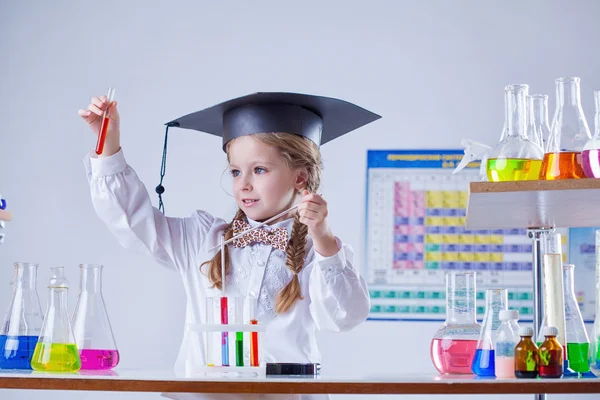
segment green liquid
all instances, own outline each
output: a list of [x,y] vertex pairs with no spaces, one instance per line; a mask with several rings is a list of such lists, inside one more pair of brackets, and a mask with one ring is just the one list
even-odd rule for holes
[[506,158],[502,158],[500,159],[489,159],[487,163],[487,176],[489,181],[494,182],[512,181],[533,180],[539,179],[539,176],[542,165],[542,160]]
[[243,354],[244,350],[243,345],[243,332],[237,332],[236,335],[236,366],[244,366],[244,358]]
[[35,348],[31,363],[32,369],[38,371],[69,372],[73,372],[78,371],[81,367],[80,355],[77,346],[74,344],[68,344],[50,343],[38,342]]
[[595,361],[596,367],[596,368],[600,369],[600,337],[599,337],[597,342],[595,343],[598,343],[597,347],[595,351],[596,355],[595,356],[595,360],[591,360],[594,361]]
[[567,343],[567,358],[569,362],[569,367],[573,370],[580,373],[586,372],[590,371],[588,359],[589,345],[588,343]]

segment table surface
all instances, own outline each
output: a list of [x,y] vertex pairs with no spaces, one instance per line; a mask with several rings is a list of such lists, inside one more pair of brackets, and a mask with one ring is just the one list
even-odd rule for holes
[[241,378],[208,376],[200,377],[182,376],[171,371],[123,369],[116,368],[114,371],[104,372],[81,371],[76,373],[48,373],[33,371],[0,370],[0,389],[28,389],[104,391],[165,392],[209,393],[290,393],[313,394],[323,393],[334,394],[505,394],[564,393],[600,393],[600,378],[524,379],[507,379],[481,378],[470,375],[460,376],[444,376],[429,374],[401,375],[375,375],[361,374],[340,376],[333,374],[322,374],[317,377],[271,377]]

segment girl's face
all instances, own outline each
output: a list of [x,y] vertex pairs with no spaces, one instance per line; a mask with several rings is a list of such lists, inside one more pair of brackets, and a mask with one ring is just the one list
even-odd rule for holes
[[263,143],[249,135],[235,139],[229,147],[229,167],[233,182],[233,193],[237,204],[251,220],[263,221],[285,210],[293,205],[298,191],[304,187],[304,181],[300,171],[290,169],[276,149]]

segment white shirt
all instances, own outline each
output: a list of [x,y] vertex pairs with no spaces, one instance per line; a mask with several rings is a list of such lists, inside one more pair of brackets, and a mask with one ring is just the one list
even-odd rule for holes
[[[286,253],[269,245],[254,243],[242,248],[228,247],[231,263],[231,270],[226,279],[226,296],[241,295],[257,299],[257,320],[266,327],[262,344],[262,357],[264,362],[320,363],[320,356],[315,337],[315,330],[330,331],[348,331],[367,319],[370,306],[367,284],[353,264],[353,250],[336,237],[339,252],[330,257],[323,257],[314,250],[311,239],[307,236],[307,248],[304,267],[299,275],[303,299],[295,302],[292,310],[280,315],[275,314],[275,300],[279,292],[291,280],[292,274],[285,265]],[[219,244],[220,237],[230,222],[199,210],[184,218],[167,217],[153,206],[145,187],[133,169],[126,162],[123,150],[112,156],[98,159],[92,151],[84,159],[93,205],[97,214],[124,247],[148,254],[162,264],[178,272],[181,276],[187,299],[184,335],[175,367],[175,372],[182,372],[199,365],[206,365],[203,351],[198,346],[194,334],[187,328],[188,324],[205,323],[204,300],[207,296],[220,296],[220,291],[212,288],[207,276],[200,272],[200,265],[213,257],[218,250],[207,250]],[[271,228],[285,227],[291,235],[293,218],[271,225]],[[194,395],[194,398],[219,398],[217,396]],[[303,396],[295,398],[310,399],[323,398],[318,396]],[[190,395],[169,396],[175,398],[190,398]],[[252,227],[257,225],[257,221],[247,220]]]

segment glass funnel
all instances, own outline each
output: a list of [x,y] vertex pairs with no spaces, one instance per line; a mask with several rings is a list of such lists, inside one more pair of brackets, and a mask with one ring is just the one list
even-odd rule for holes
[[564,264],[563,269],[564,297],[565,305],[565,322],[567,349],[567,358],[569,362],[569,367],[576,372],[583,373],[589,371],[588,352],[589,354],[589,340],[577,300],[574,287],[574,270],[575,266],[572,264]]
[[594,92],[595,115],[594,119],[595,131],[594,136],[591,140],[587,142],[582,153],[582,162],[585,175],[589,178],[600,178],[600,90]]
[[581,105],[580,90],[580,77],[562,77],[555,80],[556,90],[556,108],[551,127],[551,133],[545,153],[541,171],[540,179],[550,180],[567,179],[577,179],[586,177],[582,166],[582,152],[586,144],[591,138],[590,131]]
[[538,180],[543,157],[543,151],[540,146],[527,138],[526,98],[528,91],[528,85],[506,85],[505,90],[505,137],[488,153],[487,168],[487,175],[488,181],[492,182],[526,180]]
[[14,276],[12,284],[12,293],[9,304],[0,333],[0,369],[31,369],[31,360],[40,332],[43,321],[43,316],[36,287],[38,264],[18,262],[14,264]]
[[78,371],[82,365],[71,327],[67,306],[68,290],[69,285],[64,273],[64,267],[52,267],[53,274],[48,287],[49,291],[49,300],[39,339],[34,352],[31,364],[33,369],[37,371],[70,372]]
[[476,291],[476,272],[447,272],[446,277],[446,320],[433,336],[430,346],[430,357],[435,368],[442,374],[472,374],[471,365],[481,327],[476,320],[476,309],[475,305]]
[[472,364],[472,369],[473,373],[479,376],[495,376],[495,354],[494,354],[496,335],[501,323],[499,316],[500,311],[508,309],[508,293],[507,289],[486,289],[485,296],[486,305],[484,317]]
[[114,368],[119,362],[119,355],[102,293],[102,274],[103,266],[95,264],[80,264],[80,291],[73,317],[73,327],[75,340],[80,354],[82,370],[104,370]]

